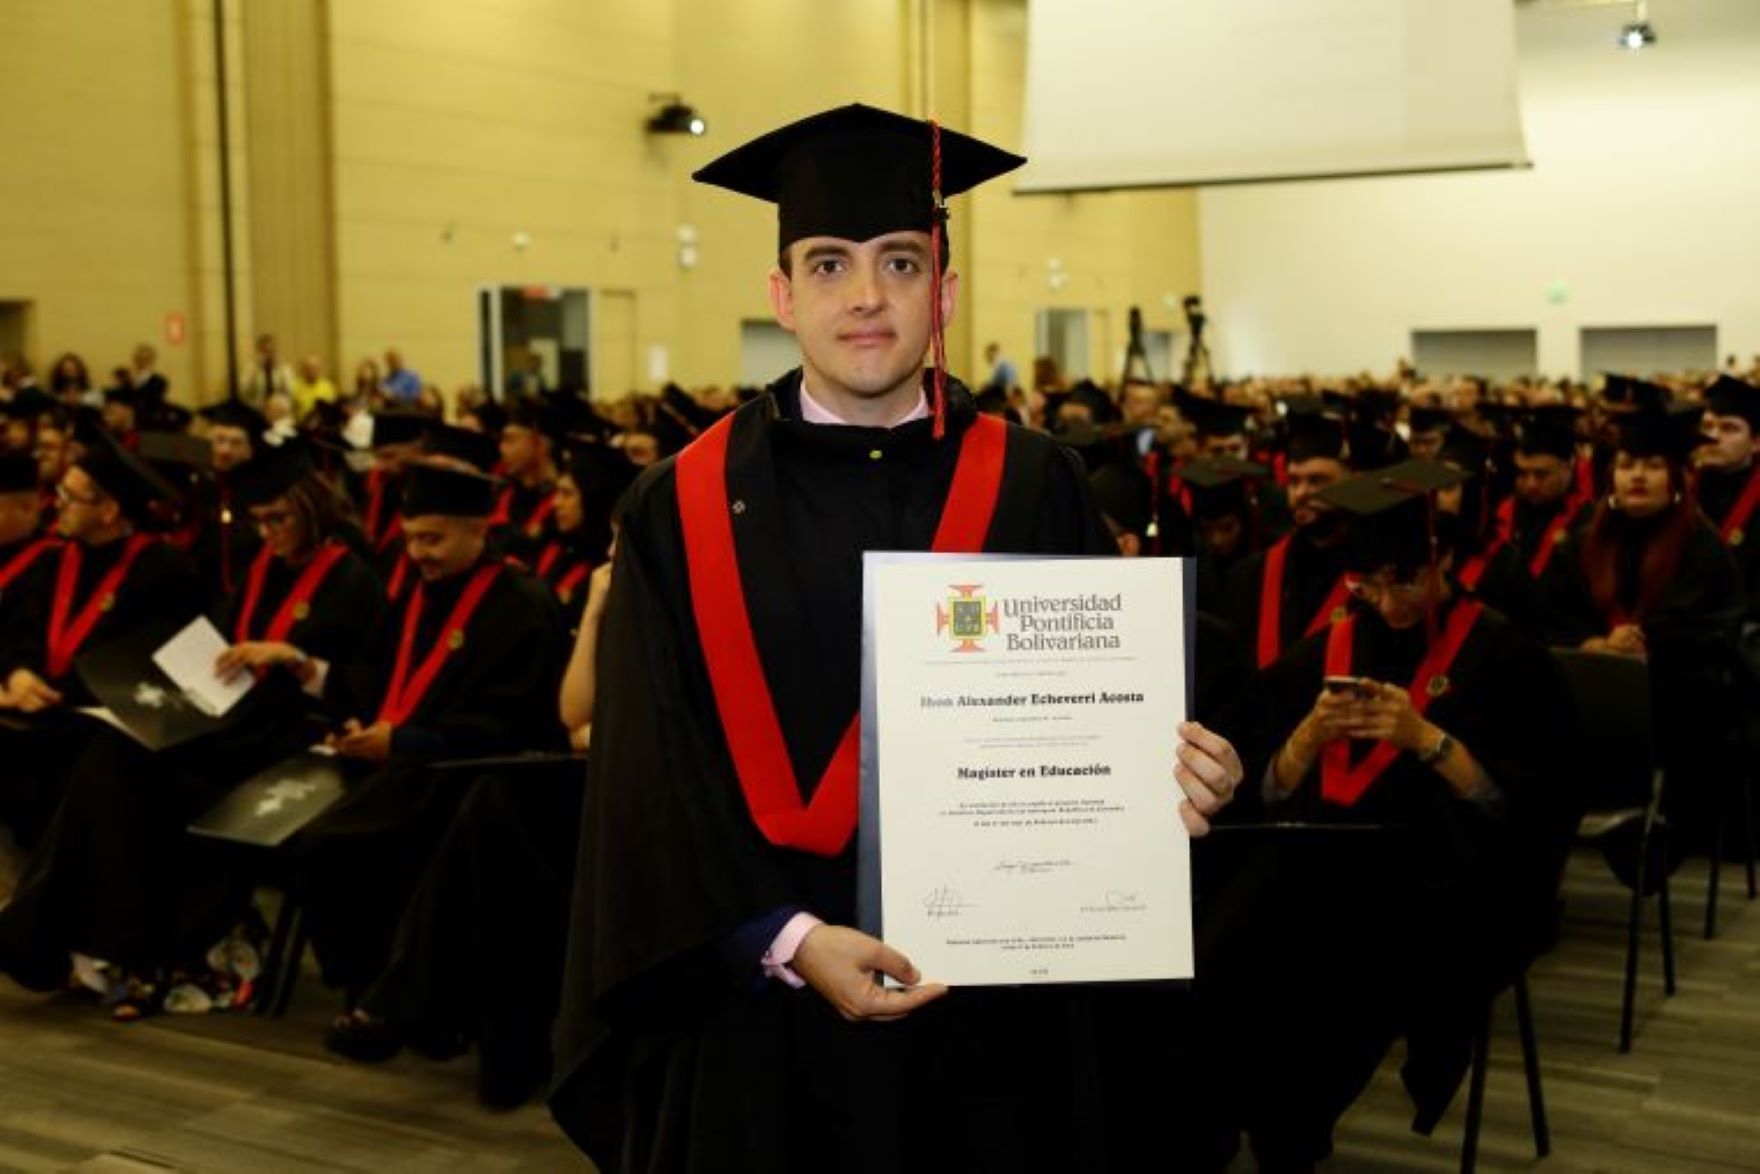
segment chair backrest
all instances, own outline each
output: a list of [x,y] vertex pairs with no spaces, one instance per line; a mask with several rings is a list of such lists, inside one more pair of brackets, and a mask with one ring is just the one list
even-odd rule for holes
[[1552,653],[1570,687],[1579,717],[1580,742],[1575,770],[1583,799],[1591,812],[1643,805],[1651,800],[1658,758],[1651,704],[1650,679],[1646,663],[1636,658],[1614,654],[1555,648]]

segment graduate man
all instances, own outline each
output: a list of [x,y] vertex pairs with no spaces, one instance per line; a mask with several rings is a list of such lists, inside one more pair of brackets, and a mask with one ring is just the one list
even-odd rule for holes
[[[803,363],[636,484],[625,516],[600,649],[600,675],[552,1110],[602,1170],[895,1170],[921,1164],[966,1170],[1097,1169],[1124,1159],[1124,1127],[1149,1131],[1139,1114],[1112,1130],[1100,1043],[1106,991],[1080,987],[947,991],[890,946],[852,928],[862,551],[930,549],[1067,555],[1117,553],[1092,506],[1078,459],[1045,437],[982,415],[940,361],[941,328],[954,312],[959,280],[943,270],[947,249],[941,200],[1020,165],[1020,158],[933,125],[858,105],[825,112],[759,138],[702,169],[696,179],[778,204],[780,253],[768,287],[778,321],[798,337]],[[1188,725],[1168,801],[1195,833],[1232,793],[1240,763],[1224,739]]]
[[1755,459],[1760,443],[1760,388],[1728,376],[1722,376],[1706,390],[1703,430],[1710,442],[1698,450],[1699,471],[1698,494],[1701,507],[1731,552],[1744,576],[1748,622],[1760,621],[1760,517],[1755,516],[1760,503],[1760,464]]
[[384,966],[398,918],[463,794],[424,769],[431,762],[561,747],[562,735],[553,715],[567,641],[560,612],[549,590],[532,575],[487,550],[487,517],[494,506],[495,482],[488,476],[414,461],[403,471],[402,538],[418,579],[386,617],[359,660],[346,665],[320,666],[324,702],[344,720],[329,744],[360,772],[345,797],[301,833],[297,865],[311,936],[327,983],[345,989],[351,1005]]
[[[8,617],[18,605],[27,572],[59,545],[56,538],[41,532],[43,507],[38,481],[38,467],[34,457],[27,453],[0,453],[0,640],[8,630]],[[11,659],[8,649],[0,644],[0,660]]]

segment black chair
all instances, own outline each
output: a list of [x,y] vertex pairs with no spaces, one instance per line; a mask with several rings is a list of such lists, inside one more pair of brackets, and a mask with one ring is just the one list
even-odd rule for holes
[[1643,907],[1652,866],[1657,870],[1658,915],[1666,995],[1673,996],[1676,988],[1666,845],[1668,829],[1660,810],[1665,782],[1653,725],[1648,670],[1642,661],[1620,655],[1557,649],[1553,654],[1570,685],[1578,711],[1583,740],[1578,757],[1580,785],[1586,812],[1577,831],[1578,844],[1596,844],[1636,823],[1639,827],[1636,870],[1629,911],[1619,1050],[1629,1053],[1631,1046]]
[[[1543,1093],[1541,1073],[1526,974],[1525,970],[1514,979],[1513,987],[1536,1155],[1543,1159],[1551,1153],[1550,1134]],[[1490,1043],[1490,1024],[1492,1004],[1488,1004],[1474,1044],[1469,1081],[1469,1095],[1462,1151],[1462,1173],[1473,1174],[1476,1166],[1483,1114],[1483,1107]]]
[[1728,821],[1738,819],[1738,833],[1744,854],[1748,900],[1757,897],[1756,870],[1757,847],[1753,793],[1754,769],[1749,765],[1760,752],[1760,686],[1751,667],[1741,657],[1734,657],[1733,675],[1737,717],[1724,744],[1721,768],[1717,773],[1717,790],[1713,801],[1707,897],[1704,930],[1705,941],[1715,939],[1721,876]]
[[[281,893],[281,905],[263,962],[263,978],[254,1007],[259,1012],[279,1019],[288,1011],[308,946],[308,934],[297,892],[289,884],[271,885]],[[438,780],[469,781],[489,772],[506,779],[539,778],[559,768],[586,762],[583,754],[537,753],[436,762],[428,766]]]

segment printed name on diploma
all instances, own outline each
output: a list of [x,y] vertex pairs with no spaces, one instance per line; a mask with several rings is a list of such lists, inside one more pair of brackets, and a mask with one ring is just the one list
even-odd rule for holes
[[1083,705],[1143,704],[1147,698],[1141,692],[1115,692],[1102,690],[1078,694],[1030,693],[986,695],[962,694],[954,696],[940,695],[921,695],[921,708],[974,708]]

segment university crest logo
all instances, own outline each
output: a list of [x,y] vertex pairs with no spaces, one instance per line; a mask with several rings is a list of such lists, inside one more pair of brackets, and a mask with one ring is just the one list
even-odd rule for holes
[[953,584],[949,586],[955,594],[948,597],[946,607],[936,606],[936,634],[946,631],[955,643],[954,652],[983,652],[981,641],[987,632],[993,633],[999,631],[999,609],[993,605],[986,609],[986,598],[978,593],[982,589],[982,584]]

